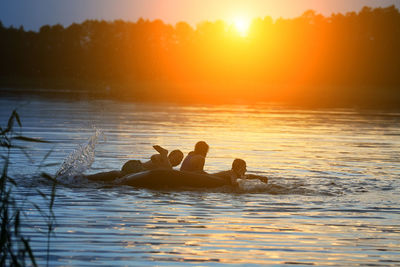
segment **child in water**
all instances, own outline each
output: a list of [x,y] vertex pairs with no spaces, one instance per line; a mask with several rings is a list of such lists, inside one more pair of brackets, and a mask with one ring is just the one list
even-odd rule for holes
[[194,151],[191,151],[186,157],[182,163],[180,170],[181,171],[196,172],[201,173],[205,173],[204,171],[205,159],[207,155],[209,148],[208,144],[207,143],[203,141],[198,141],[195,146]]
[[123,176],[129,174],[135,173],[147,170],[162,169],[171,169],[176,166],[180,164],[183,158],[183,153],[179,150],[173,150],[168,155],[168,150],[165,149],[158,145],[154,145],[153,148],[160,154],[155,154],[151,156],[150,160],[143,163],[138,160],[130,160],[124,164],[121,170]]
[[247,170],[246,162],[242,159],[235,159],[232,164],[232,166],[231,170],[221,172],[213,174],[214,175],[222,178],[226,180],[230,185],[234,186],[238,186],[237,178],[238,179],[258,179],[265,183],[268,183],[268,178],[266,177],[259,176],[250,174],[246,175],[245,174]]
[[114,171],[97,173],[92,175],[86,175],[85,177],[90,180],[95,181],[111,182],[126,175],[148,170],[161,169],[166,169],[170,170],[174,167],[179,165],[184,157],[183,153],[179,150],[173,150],[168,155],[168,150],[165,149],[158,145],[152,147],[160,154],[155,154],[151,156],[150,160],[142,163],[141,161],[137,160],[130,160],[124,164],[120,171]]

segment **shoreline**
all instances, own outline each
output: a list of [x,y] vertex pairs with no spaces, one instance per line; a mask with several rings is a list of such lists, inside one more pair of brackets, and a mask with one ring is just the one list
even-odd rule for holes
[[[20,82],[16,83],[0,83],[0,94],[11,96],[35,96],[55,98],[84,99],[96,99],[113,100],[125,102],[152,103],[167,103],[183,105],[189,104],[220,105],[229,105],[234,104],[251,105],[264,104],[279,105],[287,107],[310,108],[343,108],[393,110],[400,110],[400,88],[395,86],[314,86],[268,85],[251,84],[247,87],[244,83],[226,87],[221,89],[221,83],[174,83],[155,81],[127,82],[127,83],[83,82],[78,84],[66,83],[60,80],[57,85],[48,81],[33,83]],[[362,90],[365,94],[360,98],[357,93]]]

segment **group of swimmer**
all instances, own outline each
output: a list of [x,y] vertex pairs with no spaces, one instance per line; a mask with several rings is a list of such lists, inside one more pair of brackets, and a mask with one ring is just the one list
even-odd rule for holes
[[[179,150],[174,150],[169,153],[167,149],[165,149],[158,145],[154,145],[153,147],[158,153],[151,156],[150,160],[143,162],[136,160],[130,160],[125,163],[119,171],[104,172],[86,176],[87,179],[97,181],[106,181],[119,183],[117,180],[127,175],[149,170],[171,170],[182,162],[180,169],[180,171],[191,172],[203,174],[209,174],[204,171],[205,160],[209,150],[209,146],[205,141],[200,141],[196,143],[193,151],[189,152],[185,159],[183,152]],[[235,159],[232,164],[232,168],[229,170],[211,174],[210,175],[216,176],[226,180],[227,184],[234,186],[238,185],[238,179],[258,179],[265,183],[268,183],[268,178],[249,174],[246,175],[247,168],[246,163],[243,159]]]

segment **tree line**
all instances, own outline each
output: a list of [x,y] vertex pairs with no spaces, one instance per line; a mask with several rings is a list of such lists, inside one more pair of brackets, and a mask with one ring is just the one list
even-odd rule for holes
[[63,88],[81,88],[95,92],[138,99],[164,98],[209,100],[234,98],[251,100],[324,101],[375,101],[379,99],[391,102],[400,98],[400,77],[399,73],[400,51],[400,12],[393,6],[382,8],[365,7],[359,12],[339,13],[326,17],[311,10],[296,18],[274,20],[269,16],[252,20],[247,36],[241,36],[233,26],[221,21],[199,23],[195,28],[183,21],[171,26],[160,20],[151,21],[140,19],[136,22],[87,20],[79,24],[75,23],[67,27],[60,25],[42,26],[38,32],[27,31],[23,28],[5,27],[0,21],[0,86],[17,86]]

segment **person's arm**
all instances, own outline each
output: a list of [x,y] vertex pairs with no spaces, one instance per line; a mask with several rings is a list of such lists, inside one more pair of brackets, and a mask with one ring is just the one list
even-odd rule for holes
[[159,154],[163,156],[164,154],[167,158],[168,152],[168,150],[163,148],[162,147],[158,145],[154,145],[153,147]]
[[257,179],[265,183],[268,183],[268,178],[264,176],[255,175],[251,174],[246,174],[245,177],[247,179]]
[[159,154],[152,155],[151,158],[152,163],[159,168],[172,169],[172,166],[168,158],[168,150],[165,149],[160,146],[156,145],[153,146],[153,147]]

